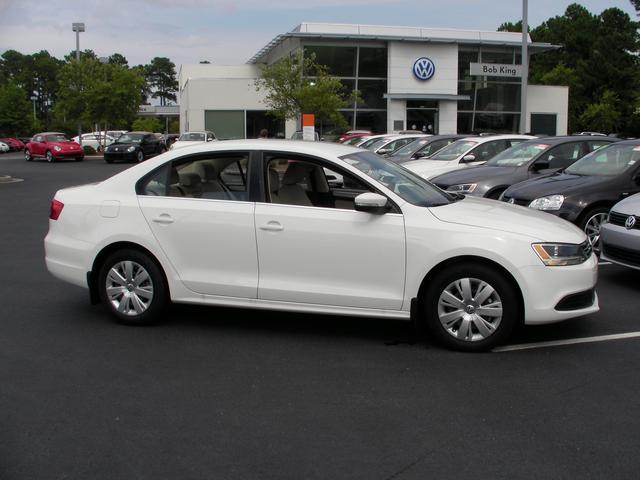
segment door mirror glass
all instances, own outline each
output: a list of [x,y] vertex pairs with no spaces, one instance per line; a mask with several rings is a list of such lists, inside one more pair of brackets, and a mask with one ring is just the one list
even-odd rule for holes
[[360,211],[377,214],[382,214],[389,210],[388,200],[386,197],[376,193],[371,192],[367,192],[356,196],[354,200],[355,210]]
[[540,159],[534,162],[532,166],[532,170],[534,171],[538,171],[548,169],[550,168],[550,162],[547,157],[546,159]]
[[468,154],[464,156],[462,160],[464,161],[462,162],[472,162],[476,160],[476,159],[475,155],[471,154]]

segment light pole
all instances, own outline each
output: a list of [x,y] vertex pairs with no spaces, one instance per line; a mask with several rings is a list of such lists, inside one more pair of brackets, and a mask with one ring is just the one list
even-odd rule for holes
[[520,129],[520,134],[525,134],[527,130],[526,123],[527,125],[527,109],[526,100],[528,84],[528,51],[527,47],[528,37],[528,0],[523,0],[522,6],[523,10],[522,19],[522,36],[521,59],[522,68],[521,89],[521,106]]
[[[80,33],[85,31],[85,24],[80,22],[72,22],[72,29],[76,34],[76,60],[78,63],[78,69],[80,68],[79,64],[80,60],[79,36]],[[82,147],[82,127],[80,122],[78,122],[78,137],[79,143]]]
[[32,95],[30,98],[33,104],[33,117],[35,123],[36,117],[36,103],[37,97],[36,95]]

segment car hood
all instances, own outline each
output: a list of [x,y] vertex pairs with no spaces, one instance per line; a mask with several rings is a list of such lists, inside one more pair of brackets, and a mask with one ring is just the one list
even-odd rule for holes
[[587,190],[596,190],[602,188],[602,185],[610,181],[612,177],[602,176],[585,176],[560,173],[525,181],[515,185],[508,189],[505,195],[523,200],[532,200],[549,195],[560,194],[568,196],[574,193],[586,193]]
[[74,141],[66,141],[62,142],[50,142],[52,145],[57,146],[70,148],[73,147],[80,147],[79,143],[78,143]]
[[640,216],[640,192],[627,198],[619,202],[612,207],[612,210],[616,212],[625,214],[630,215]]
[[130,147],[133,146],[138,146],[140,145],[135,143],[129,142],[131,143],[114,143],[110,144],[107,148],[108,151],[113,151],[117,149],[117,148],[121,150],[119,151],[125,150]]
[[442,174],[461,168],[461,167],[457,160],[448,161],[432,160],[415,160],[409,162],[403,163],[403,166],[424,178],[429,179]]
[[483,166],[485,165],[474,167],[461,169],[444,174],[437,177],[433,178],[433,182],[442,185],[448,186],[466,183],[471,183],[484,180],[486,179],[509,178],[517,171],[517,167],[499,167]]
[[440,220],[445,222],[472,226],[517,234],[525,235],[537,241],[580,244],[586,240],[586,235],[578,228],[572,224],[555,216],[535,210],[492,200],[467,196],[462,200],[446,205],[430,208],[431,213]]
[[200,144],[207,143],[204,141],[177,141],[171,144],[171,148],[175,150],[180,148],[198,145]]

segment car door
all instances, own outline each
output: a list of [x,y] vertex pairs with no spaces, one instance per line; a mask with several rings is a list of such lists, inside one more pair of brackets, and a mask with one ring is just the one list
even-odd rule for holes
[[33,138],[31,151],[33,156],[44,156],[46,148],[45,139],[44,135],[38,135]]
[[[529,178],[544,174],[548,174],[558,170],[566,168],[589,152],[589,147],[587,141],[577,141],[560,144],[551,148],[538,158],[533,163],[529,169]],[[544,165],[544,168],[539,168],[540,163]]]
[[[376,214],[354,211],[353,200],[357,194],[373,190],[358,178],[328,162],[315,158],[274,153],[266,153],[263,160],[267,197],[264,202],[257,203],[255,213],[259,266],[258,298],[262,300],[345,307],[399,310],[403,302],[405,270],[405,242],[404,219],[399,210],[383,214]],[[329,188],[324,168],[343,177],[343,185]]]
[[[186,287],[199,294],[256,299],[257,294],[258,270],[254,215],[255,203],[248,201],[249,196],[247,177],[249,155],[245,152],[227,152],[220,154],[182,158],[166,164],[145,177],[138,184],[137,189],[139,205],[154,236]],[[228,170],[232,170],[227,177],[236,178],[234,185],[226,185],[222,179]]]

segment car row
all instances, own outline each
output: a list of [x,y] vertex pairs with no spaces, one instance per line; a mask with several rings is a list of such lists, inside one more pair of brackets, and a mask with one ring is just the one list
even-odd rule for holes
[[[401,166],[370,151],[335,144],[270,140],[206,142],[191,148],[174,150],[128,169],[100,183],[60,190],[52,201],[45,251],[47,268],[57,277],[88,289],[93,302],[102,302],[117,321],[135,325],[151,323],[162,317],[167,301],[410,320],[450,348],[468,351],[486,350],[507,339],[517,324],[552,323],[598,311],[596,292],[597,260],[584,232],[567,222],[541,212],[491,200],[448,193]],[[325,171],[337,172],[343,179],[342,185],[328,183]]]
[[3,138],[0,138],[0,142],[7,145],[8,146],[10,151],[23,151],[25,147],[25,143],[20,140],[20,139],[13,137],[7,137]]

